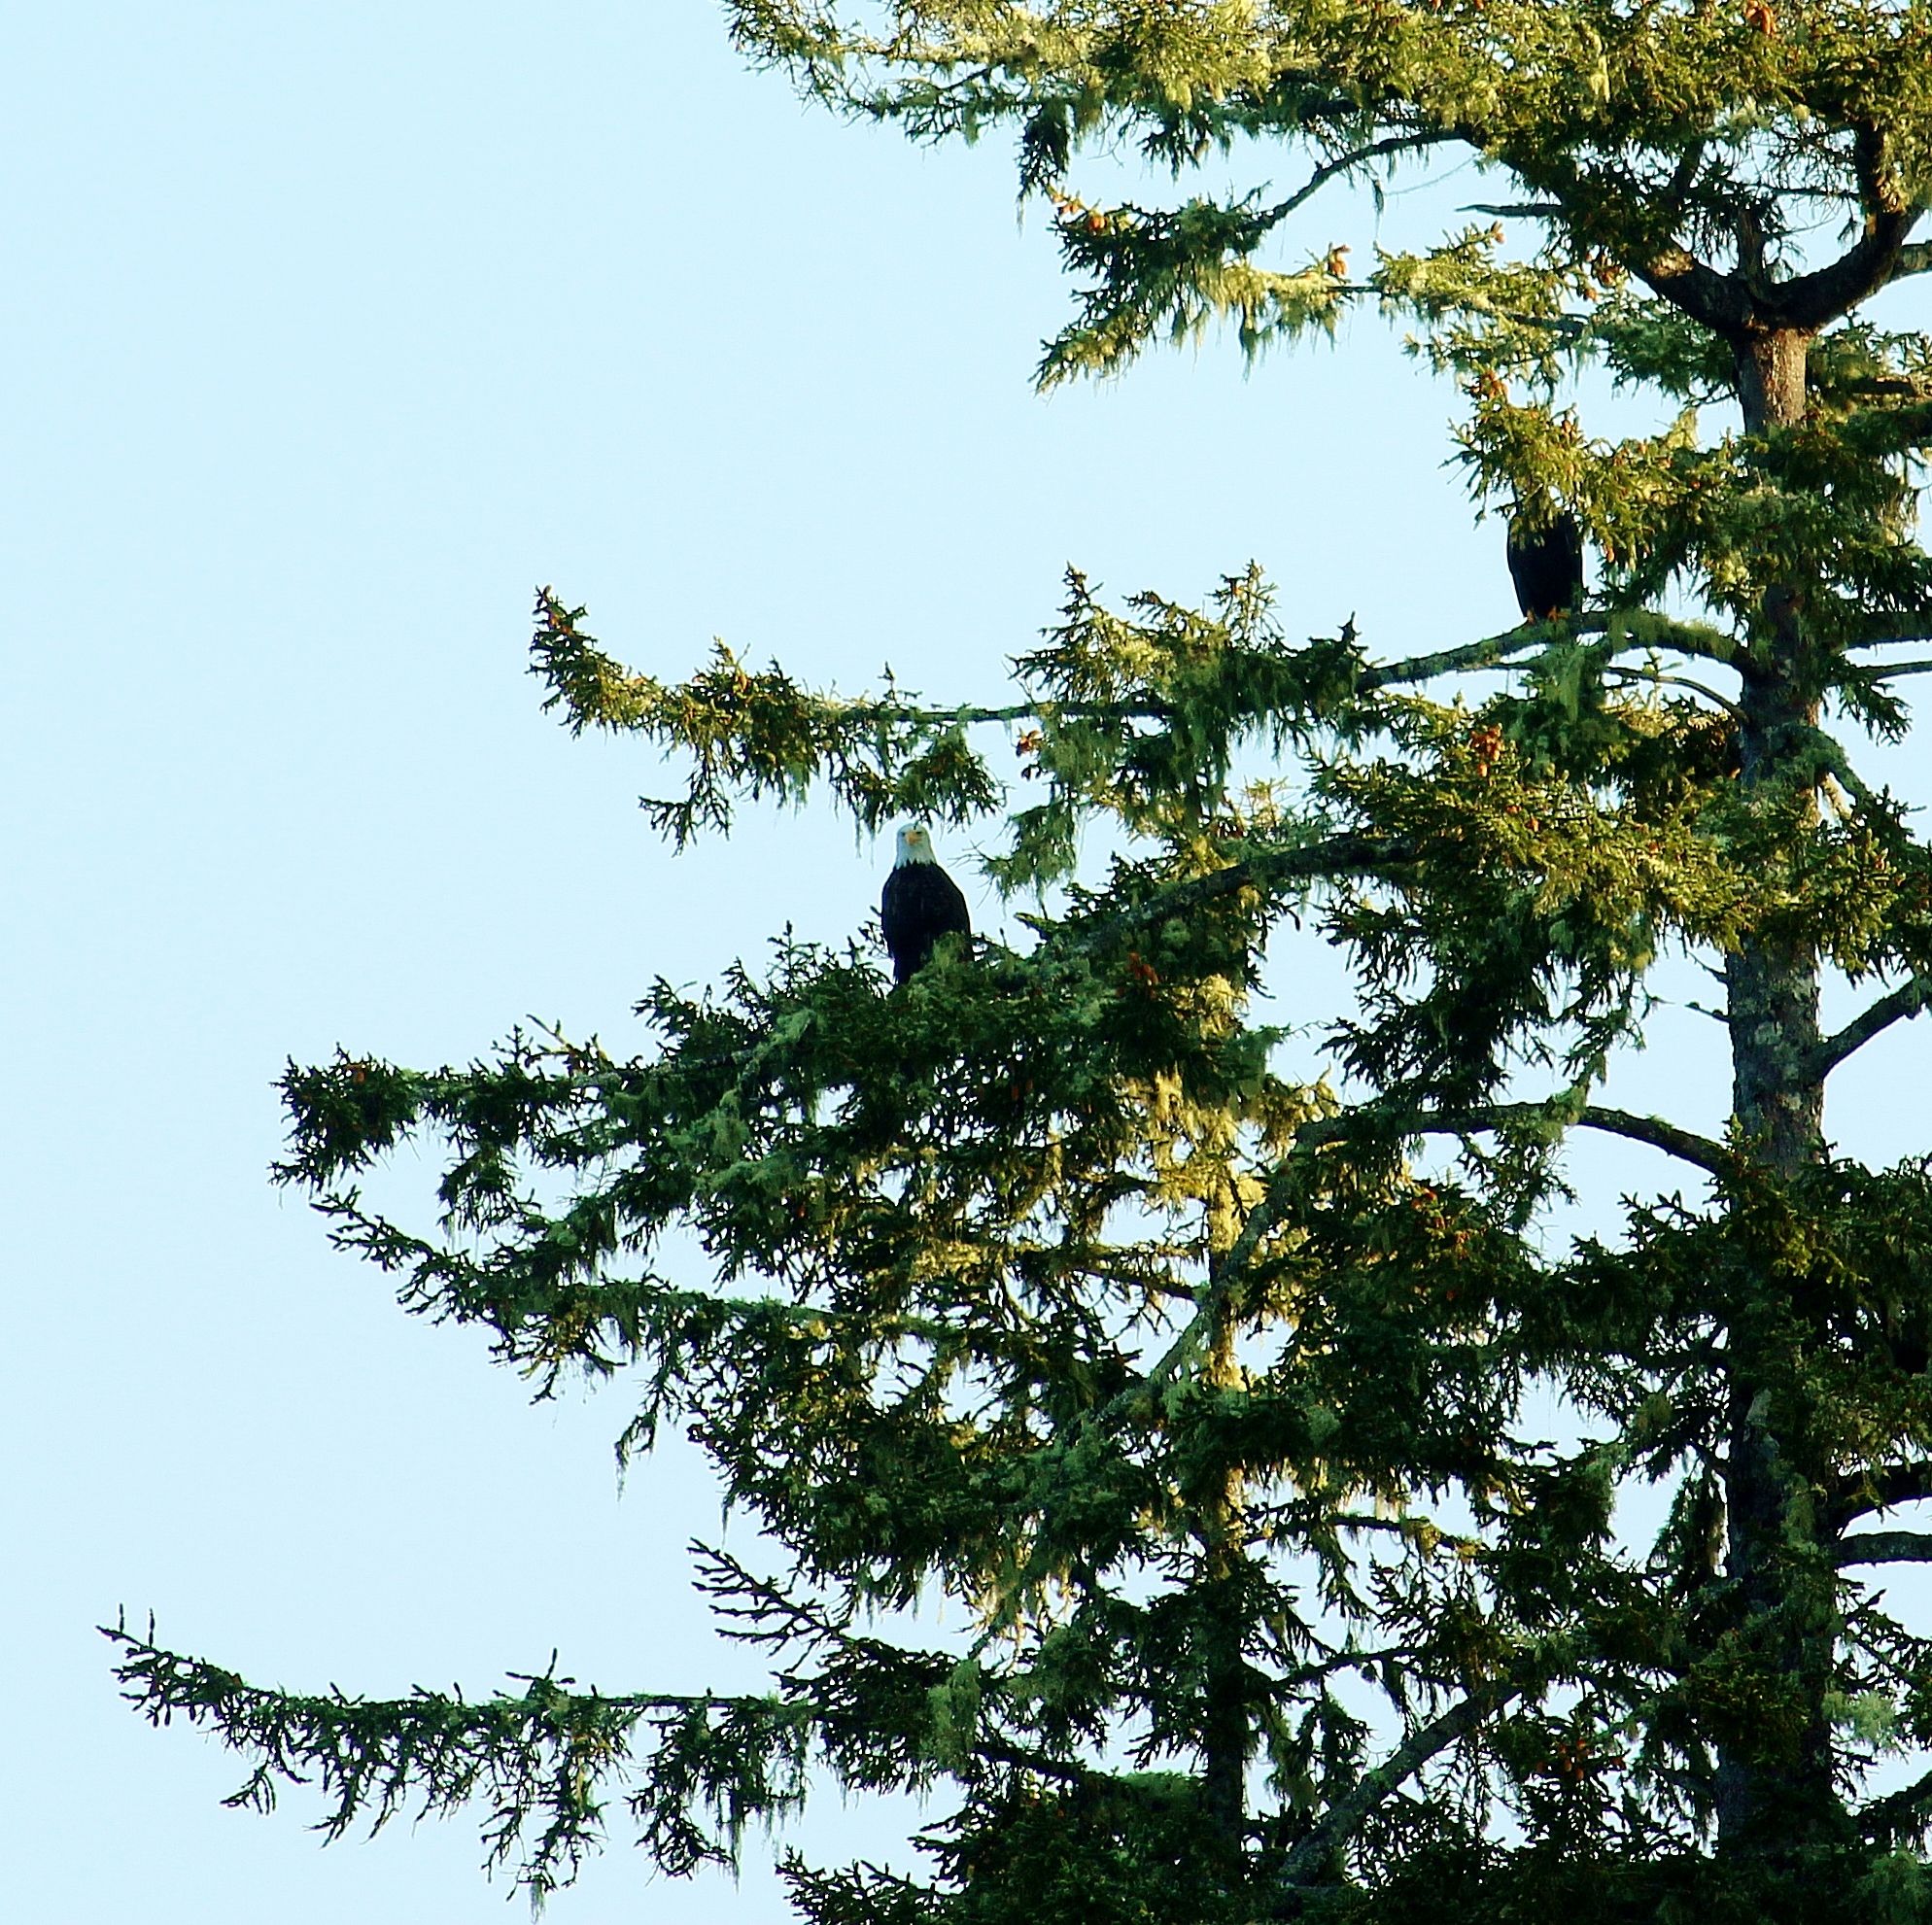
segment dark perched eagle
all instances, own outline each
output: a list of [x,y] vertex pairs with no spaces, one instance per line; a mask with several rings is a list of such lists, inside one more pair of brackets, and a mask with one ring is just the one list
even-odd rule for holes
[[880,907],[882,934],[893,960],[895,980],[904,983],[929,959],[939,938],[950,934],[971,935],[970,917],[963,893],[936,860],[927,829],[915,825],[898,831],[896,861],[884,883]]
[[1506,550],[1507,562],[1519,605],[1525,620],[1543,620],[1579,608],[1583,590],[1583,542],[1576,519],[1566,510],[1535,524],[1521,508],[1509,520]]

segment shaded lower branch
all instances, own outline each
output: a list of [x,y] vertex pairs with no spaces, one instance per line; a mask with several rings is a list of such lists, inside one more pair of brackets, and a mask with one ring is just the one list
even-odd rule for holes
[[1846,644],[1853,648],[1878,648],[1932,640],[1932,622],[1904,622],[1886,619],[1881,630]]
[[1908,1838],[1922,1839],[1932,1816],[1927,1807],[1932,1805],[1932,1771],[1927,1772],[1906,1787],[1873,1803],[1856,1819],[1861,1833],[1876,1845],[1895,1845]]
[[1895,1508],[1903,1504],[1932,1498],[1932,1461],[1914,1461],[1901,1464],[1841,1476],[1833,1488],[1829,1502],[1829,1515],[1834,1525],[1841,1528],[1857,1517]]
[[1528,218],[1554,220],[1562,218],[1566,211],[1560,202],[1537,202],[1472,203],[1460,205],[1457,212],[1480,214],[1500,218]]
[[1416,1731],[1380,1765],[1364,1774],[1348,1793],[1332,1803],[1322,1819],[1291,1848],[1278,1878],[1286,1888],[1275,1909],[1276,1917],[1293,1918],[1300,1908],[1300,1889],[1317,1882],[1332,1856],[1364,1820],[1432,1759],[1474,1731],[1484,1719],[1523,1694],[1521,1684],[1501,1684],[1475,1691]]
[[1838,1567],[1903,1563],[1932,1563],[1932,1533],[1908,1530],[1893,1530],[1863,1533],[1842,1539],[1836,1548],[1834,1561]]

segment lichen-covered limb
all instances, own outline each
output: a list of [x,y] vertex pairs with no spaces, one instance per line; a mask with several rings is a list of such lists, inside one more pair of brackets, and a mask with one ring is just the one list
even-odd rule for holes
[[1527,668],[1533,665],[1515,658],[1539,655],[1576,636],[1603,635],[1610,639],[1612,655],[1657,651],[1693,656],[1734,667],[1741,659],[1740,644],[1722,631],[1708,625],[1681,622],[1639,608],[1579,613],[1554,620],[1523,624],[1468,643],[1389,662],[1366,664],[1356,684],[1363,694],[1389,687],[1420,684],[1449,673],[1494,667]]
[[181,1718],[211,1730],[254,1766],[228,1804],[267,1809],[281,1784],[314,1784],[329,1807],[319,1828],[331,1839],[362,1822],[376,1831],[402,1810],[444,1815],[475,1800],[490,1811],[484,1834],[492,1868],[518,1860],[518,1879],[539,1894],[566,1882],[603,1839],[607,1797],[621,1793],[640,1842],[666,1871],[683,1875],[705,1862],[732,1864],[745,1825],[792,1811],[804,1802],[811,1728],[806,1708],[777,1696],[635,1694],[614,1696],[579,1691],[552,1672],[521,1678],[525,1690],[477,1702],[420,1689],[401,1701],[295,1694],[254,1686],[224,1667],[163,1648],[121,1623],[101,1630],[121,1649],[116,1670],[125,1696],[155,1725]]

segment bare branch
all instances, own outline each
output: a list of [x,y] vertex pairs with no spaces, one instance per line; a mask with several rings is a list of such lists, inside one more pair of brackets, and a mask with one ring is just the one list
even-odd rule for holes
[[1391,1115],[1365,1111],[1303,1125],[1296,1142],[1339,1140],[1365,1126],[1389,1135],[1472,1134],[1526,1124],[1556,1128],[1585,1127],[1641,1142],[1720,1177],[1736,1169],[1736,1156],[1726,1146],[1658,1118],[1594,1104],[1570,1112],[1559,1102],[1486,1105],[1452,1113]]
[[[1718,1176],[1725,1176],[1735,1168],[1736,1156],[1726,1146],[1658,1118],[1591,1104],[1575,1119],[1580,1126],[1621,1136],[1650,1146]],[[1510,1106],[1534,1113],[1539,1105]]]
[[1899,1563],[1932,1563],[1932,1533],[1908,1530],[1892,1530],[1857,1534],[1842,1539],[1836,1549],[1834,1561],[1838,1567]]
[[1882,136],[1874,124],[1855,127],[1852,155],[1865,219],[1861,238],[1836,260],[1775,289],[1775,320],[1785,326],[1813,330],[1834,321],[1895,278],[1896,263],[1922,210],[1907,200],[1896,169],[1887,163]]
[[1932,622],[1921,624],[1888,624],[1890,632],[1851,642],[1849,646],[1860,648],[1878,648],[1917,643],[1932,640]]
[[[1380,1765],[1364,1774],[1348,1793],[1332,1802],[1325,1815],[1291,1850],[1281,1873],[1285,1905],[1298,1909],[1298,1898],[1294,1888],[1324,1870],[1331,1854],[1377,1806],[1393,1796],[1427,1762],[1472,1732],[1484,1719],[1524,1693],[1521,1684],[1499,1684],[1475,1691],[1414,1733]],[[1293,1908],[1278,1915],[1293,1916]]]
[[1635,272],[1653,292],[1693,319],[1728,339],[1737,339],[1748,318],[1748,298],[1740,278],[1719,273],[1678,245],[1660,250],[1651,259],[1632,263]]
[[1437,130],[1390,136],[1349,151],[1317,168],[1302,187],[1285,200],[1268,208],[1264,217],[1272,225],[1312,198],[1332,180],[1357,169],[1371,160],[1406,151],[1421,150],[1458,138],[1451,131]]
[[1107,1780],[1106,1774],[1094,1771],[1075,1761],[1054,1758],[1034,1748],[1018,1746],[996,1736],[982,1736],[975,1739],[973,1748],[978,1755],[1001,1764],[1080,1786]]
[[1735,344],[1742,341],[1748,328],[1768,327],[1815,331],[1846,313],[1900,274],[1908,238],[1922,210],[1904,201],[1895,177],[1884,166],[1875,130],[1860,128],[1855,153],[1865,216],[1862,237],[1840,258],[1813,271],[1783,282],[1765,282],[1746,270],[1721,274],[1677,243],[1660,249],[1649,259],[1631,262],[1634,271],[1657,294]]
[[1741,722],[1744,716],[1742,707],[1721,693],[1691,677],[1663,673],[1651,670],[1619,666],[1610,671],[1621,681],[1646,683],[1653,686],[1679,688],[1700,696]]
[[1488,215],[1497,218],[1561,219],[1567,211],[1559,202],[1530,202],[1526,203],[1472,203],[1460,206],[1457,212]]
[[1806,1074],[1811,1081],[1820,1080],[1836,1066],[1896,1021],[1915,1016],[1932,999],[1932,973],[1920,972],[1868,1008],[1862,1014],[1814,1048],[1806,1065]]

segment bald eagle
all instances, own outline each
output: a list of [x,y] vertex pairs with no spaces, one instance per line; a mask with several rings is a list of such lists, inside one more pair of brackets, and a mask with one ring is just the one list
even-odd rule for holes
[[1583,543],[1578,524],[1572,514],[1563,510],[1535,525],[1521,508],[1509,520],[1506,550],[1508,566],[1520,608],[1525,620],[1542,620],[1576,609],[1581,603],[1583,588]]
[[930,958],[937,940],[948,934],[971,935],[970,917],[963,893],[937,862],[926,828],[913,825],[898,831],[896,861],[884,883],[880,907],[882,934],[893,960],[895,982],[904,983]]

